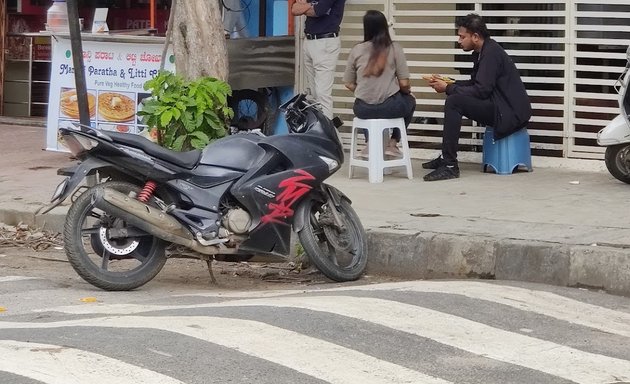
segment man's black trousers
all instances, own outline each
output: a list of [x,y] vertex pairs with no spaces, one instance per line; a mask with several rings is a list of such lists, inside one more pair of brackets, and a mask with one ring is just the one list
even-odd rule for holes
[[454,94],[447,96],[444,111],[444,121],[442,151],[442,157],[447,165],[457,165],[457,157],[458,143],[462,122],[462,117],[466,117],[477,122],[482,125],[493,126],[495,118],[495,107],[493,102],[489,99],[479,99],[474,97]]

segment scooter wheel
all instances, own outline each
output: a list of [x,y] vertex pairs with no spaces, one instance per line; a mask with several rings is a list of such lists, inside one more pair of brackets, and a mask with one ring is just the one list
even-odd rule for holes
[[625,183],[630,184],[630,143],[620,145],[610,146],[606,148],[605,157],[605,163],[608,170],[615,178]]

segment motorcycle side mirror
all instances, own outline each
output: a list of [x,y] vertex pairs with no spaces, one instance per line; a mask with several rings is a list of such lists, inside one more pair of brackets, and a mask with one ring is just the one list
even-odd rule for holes
[[291,98],[291,99],[279,106],[279,109],[284,112],[298,104],[307,96],[304,94],[296,94],[296,95]]

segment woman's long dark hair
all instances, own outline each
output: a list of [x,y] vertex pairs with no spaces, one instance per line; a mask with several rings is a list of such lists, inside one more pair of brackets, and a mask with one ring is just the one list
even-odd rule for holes
[[372,51],[367,65],[364,71],[363,75],[367,77],[376,76],[380,76],[383,72],[387,63],[387,59],[392,40],[389,33],[389,28],[387,20],[385,16],[382,12],[375,10],[368,10],[363,18],[364,34],[364,42],[368,41],[372,42]]

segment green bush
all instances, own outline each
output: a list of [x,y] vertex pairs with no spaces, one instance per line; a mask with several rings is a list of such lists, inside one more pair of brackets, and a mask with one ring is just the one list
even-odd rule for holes
[[228,125],[234,114],[233,110],[227,106],[227,99],[231,94],[231,88],[226,82],[210,77],[205,77],[188,81],[181,76],[168,71],[160,71],[156,77],[146,82],[144,87],[153,96],[143,101],[142,109],[138,113],[144,123],[150,128],[157,129],[157,141],[159,145],[178,151],[186,151],[194,148],[201,149],[212,141],[225,136],[227,132]]

